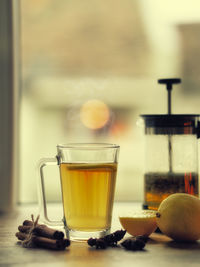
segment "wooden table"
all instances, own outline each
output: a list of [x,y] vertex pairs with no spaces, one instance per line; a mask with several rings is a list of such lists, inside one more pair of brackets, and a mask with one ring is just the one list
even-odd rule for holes
[[[53,251],[41,249],[31,249],[23,248],[17,241],[15,234],[17,230],[17,226],[21,224],[25,219],[30,218],[30,213],[37,214],[37,207],[28,205],[30,206],[21,206],[17,208],[17,211],[10,214],[0,216],[0,267],[17,267],[21,266],[26,267],[45,267],[88,266],[107,266],[112,267],[125,266],[156,267],[169,266],[171,267],[176,266],[188,266],[186,267],[200,266],[200,242],[192,244],[176,243],[163,235],[155,233],[151,235],[151,239],[147,244],[144,251],[136,251],[138,252],[127,251],[119,247],[113,248],[109,248],[105,250],[98,250],[90,248],[86,243],[80,242],[72,242],[71,246],[64,251]],[[121,228],[118,218],[119,214],[125,213],[135,209],[140,209],[141,204],[133,203],[115,203],[113,214],[113,218],[112,231],[116,230]],[[54,205],[51,210],[55,212],[56,207]]]

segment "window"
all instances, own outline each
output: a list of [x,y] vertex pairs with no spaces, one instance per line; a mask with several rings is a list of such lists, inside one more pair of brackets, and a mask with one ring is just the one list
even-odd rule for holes
[[[30,1],[21,0],[21,40],[22,62],[22,96],[20,140],[21,153],[20,160],[20,202],[27,202],[36,201],[37,195],[36,181],[37,177],[36,166],[39,159],[45,157],[52,157],[56,155],[56,147],[57,143],[80,142],[106,142],[117,143],[121,146],[116,194],[116,200],[143,200],[143,135],[141,127],[136,124],[141,113],[166,113],[167,109],[165,88],[157,84],[157,78],[173,77],[180,76],[183,80],[182,86],[177,86],[173,93],[173,113],[200,113],[198,102],[199,91],[198,64],[199,56],[199,37],[200,26],[199,3],[193,0],[188,3],[179,1],[166,1],[164,5],[160,1],[150,0],[103,1],[91,0],[78,0],[56,1],[52,0]],[[57,170],[52,170],[47,174],[48,200],[55,201],[59,200],[59,180]]]

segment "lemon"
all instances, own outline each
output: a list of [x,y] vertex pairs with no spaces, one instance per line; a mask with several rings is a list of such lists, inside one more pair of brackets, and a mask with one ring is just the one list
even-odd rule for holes
[[157,227],[156,220],[156,213],[155,211],[145,210],[141,210],[143,211],[138,211],[133,213],[131,216],[127,217],[119,217],[120,222],[123,228],[130,234],[134,236],[142,235],[147,236],[148,236],[153,232],[154,232]]
[[177,241],[194,241],[200,239],[200,201],[197,197],[184,193],[177,193],[171,195],[162,201],[158,209],[156,222],[158,226],[163,233],[168,236]]

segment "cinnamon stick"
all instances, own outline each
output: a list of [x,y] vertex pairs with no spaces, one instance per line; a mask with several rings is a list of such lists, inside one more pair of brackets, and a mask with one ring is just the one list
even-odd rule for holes
[[29,220],[25,220],[23,223],[23,225],[28,226],[33,226],[33,222]]
[[26,233],[18,232],[14,235],[18,238],[18,240],[24,241],[23,240],[27,239],[28,235]]
[[33,232],[37,235],[40,236],[49,238],[53,239],[60,240],[64,238],[64,233],[61,231],[56,230],[48,227],[49,226],[43,225],[37,225],[34,230]]
[[31,226],[21,225],[19,227],[18,225],[18,230],[23,233],[29,233],[29,232],[31,228]]
[[[66,239],[59,240],[51,239],[45,237],[35,236],[33,235],[31,239],[33,245],[35,245],[37,247],[52,249],[57,250],[63,250],[70,245],[70,240]],[[18,232],[15,234],[18,239],[18,240],[23,241],[27,239],[28,235],[24,233],[20,232]]]
[[[61,231],[60,231],[50,228],[47,226],[43,224],[38,224],[34,229],[33,231],[36,235],[53,239],[60,240],[64,238],[64,233]],[[19,231],[24,233],[28,233],[33,225],[34,224],[30,221],[27,220],[23,222],[23,225],[20,225],[18,228]]]
[[58,250],[63,250],[70,245],[70,241],[68,239],[56,240],[51,239],[44,237],[37,236],[33,236],[32,239],[33,244],[37,246],[38,247],[51,249]]
[[47,226],[43,224],[38,224],[39,215],[36,220],[35,222],[33,216],[32,217],[32,221],[28,220],[24,220],[23,225],[18,226],[18,230],[20,231],[15,234],[18,239],[22,241],[22,246],[29,248],[32,247],[38,247],[57,250],[63,250],[70,245],[70,240],[68,239],[64,239],[64,232],[60,231],[50,228]]

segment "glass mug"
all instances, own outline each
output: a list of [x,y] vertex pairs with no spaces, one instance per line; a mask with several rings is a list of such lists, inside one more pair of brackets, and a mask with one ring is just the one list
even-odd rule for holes
[[[119,146],[114,144],[96,143],[71,143],[73,144],[59,145],[57,147],[57,156],[54,158],[41,159],[39,166],[40,176],[40,205],[43,216],[47,224],[52,225],[64,225],[67,237],[73,240],[86,240],[91,237],[102,237],[110,232],[114,197],[117,169],[119,150]],[[45,195],[44,180],[44,167],[48,165],[59,165],[61,185],[63,208],[64,215],[63,222],[59,222],[51,221],[48,217]]]

